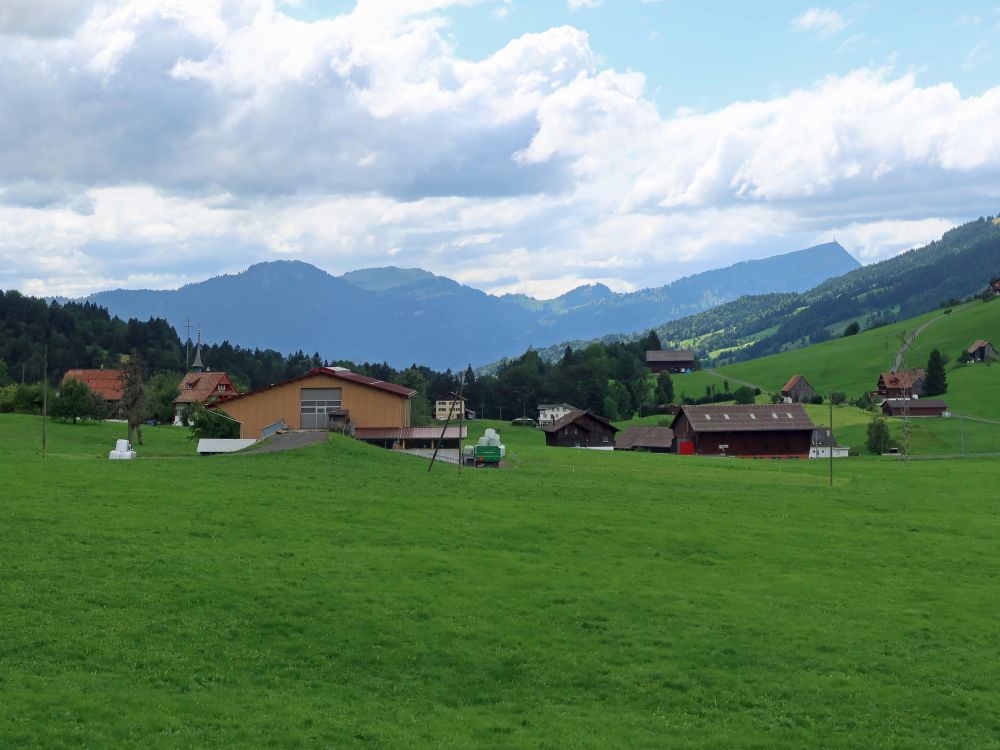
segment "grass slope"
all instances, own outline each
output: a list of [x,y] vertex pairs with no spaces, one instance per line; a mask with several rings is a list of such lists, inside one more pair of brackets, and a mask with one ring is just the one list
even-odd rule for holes
[[320,446],[286,454],[193,458],[182,432],[154,429],[136,462],[102,459],[121,427],[52,425],[49,458],[37,456],[38,418],[0,414],[0,449],[7,465],[2,491],[0,747],[663,747],[997,747],[1000,731],[996,641],[999,513],[987,488],[1000,480],[1000,461],[914,462],[857,459],[843,465],[831,490],[822,462],[757,462],[544,448],[540,431],[498,425],[515,468],[459,472],[336,437]]
[[751,382],[770,392],[778,391],[792,374],[801,373],[821,393],[842,391],[852,398],[875,388],[880,372],[888,370],[900,346],[899,336],[911,333],[928,321],[938,318],[922,332],[904,363],[907,367],[924,367],[932,349],[937,348],[952,360],[948,370],[949,390],[945,397],[951,407],[967,413],[1000,419],[1000,369],[979,365],[955,367],[958,355],[976,339],[1000,340],[1000,304],[994,300],[986,303],[975,302],[956,308],[947,316],[938,311],[894,324],[805,348],[719,368],[720,375]]

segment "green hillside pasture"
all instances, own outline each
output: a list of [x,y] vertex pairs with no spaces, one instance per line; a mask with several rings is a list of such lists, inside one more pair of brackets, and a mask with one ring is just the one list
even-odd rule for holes
[[463,471],[389,453],[337,436],[319,446],[285,454],[109,461],[95,457],[99,428],[65,428],[58,452],[43,461],[33,453],[38,418],[2,415],[0,432],[6,467],[2,497],[0,747],[394,747],[997,748],[1000,708],[996,642],[999,515],[989,489],[1000,481],[1000,460],[902,463],[864,457],[843,463],[830,489],[822,462],[739,461],[544,448],[541,431],[500,425],[515,468]]
[[[85,422],[74,424],[50,420],[46,424],[46,454],[53,459],[76,459],[107,458],[109,452],[115,448],[116,440],[128,438],[127,425],[123,422]],[[162,425],[154,427],[142,427],[144,444],[133,446],[141,457],[161,457],[195,456],[196,441],[190,439],[191,432],[187,428]],[[0,415],[8,424],[17,425],[18,429],[0,429],[0,456],[41,455],[42,431],[40,418],[9,415]]]
[[[941,315],[941,310],[913,319],[805,348],[719,368],[719,374],[755,383],[767,391],[777,391],[793,373],[801,373],[822,394],[840,390],[852,398],[875,387],[879,373],[889,368],[900,346],[899,335],[911,333],[924,323]],[[1000,340],[1000,303],[974,302],[957,308],[930,324],[916,341],[914,351],[905,360],[905,366],[924,367],[931,351],[936,348],[948,355],[952,363],[948,368],[949,391],[944,397],[951,407],[971,414],[1000,419],[1000,369],[979,365],[954,367],[959,353],[976,339]]]
[[752,382],[768,392],[776,392],[796,373],[802,374],[817,391],[824,394],[834,391],[844,392],[852,399],[864,392],[875,388],[880,372],[888,370],[900,345],[898,335],[912,331],[922,323],[941,313],[935,312],[906,322],[882,327],[845,338],[840,338],[805,348],[763,357],[758,359],[718,368],[720,374]]

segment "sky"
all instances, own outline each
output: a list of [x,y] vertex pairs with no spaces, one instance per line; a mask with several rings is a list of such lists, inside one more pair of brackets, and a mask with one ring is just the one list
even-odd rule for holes
[[931,241],[956,224],[1000,211],[1000,2],[866,2],[840,3],[653,0],[6,0],[0,6],[0,287],[41,296],[79,296],[111,288],[173,288],[271,259],[302,259],[334,274],[375,266],[420,267],[492,293],[521,292],[548,299],[581,284],[601,282],[620,292],[659,285],[688,274],[836,239],[865,264]]

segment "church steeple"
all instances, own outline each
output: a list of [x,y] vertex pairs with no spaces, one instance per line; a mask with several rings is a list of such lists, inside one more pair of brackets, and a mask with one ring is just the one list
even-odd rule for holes
[[204,366],[202,362],[201,355],[200,341],[201,329],[199,325],[198,334],[198,338],[196,346],[194,362],[193,361],[192,367],[193,371],[199,373],[204,370]]

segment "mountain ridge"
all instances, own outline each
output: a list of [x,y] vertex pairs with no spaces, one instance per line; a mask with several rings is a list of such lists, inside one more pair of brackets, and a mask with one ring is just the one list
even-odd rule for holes
[[703,310],[721,300],[728,301],[744,289],[758,286],[800,289],[820,276],[861,266],[839,243],[826,244],[696,274],[660,287],[618,294],[602,284],[583,285],[549,301],[518,295],[495,296],[423,269],[392,267],[360,269],[336,276],[299,259],[257,262],[242,272],[217,276],[172,290],[112,290],[91,295],[82,300],[101,305],[122,319],[162,317],[180,331],[188,317],[202,324],[206,341],[248,344],[284,351],[322,352],[326,357],[360,361],[423,362],[440,369],[462,367],[471,361],[478,364],[517,354],[529,347],[579,335],[590,337],[618,331],[640,331],[670,320],[687,310]]

